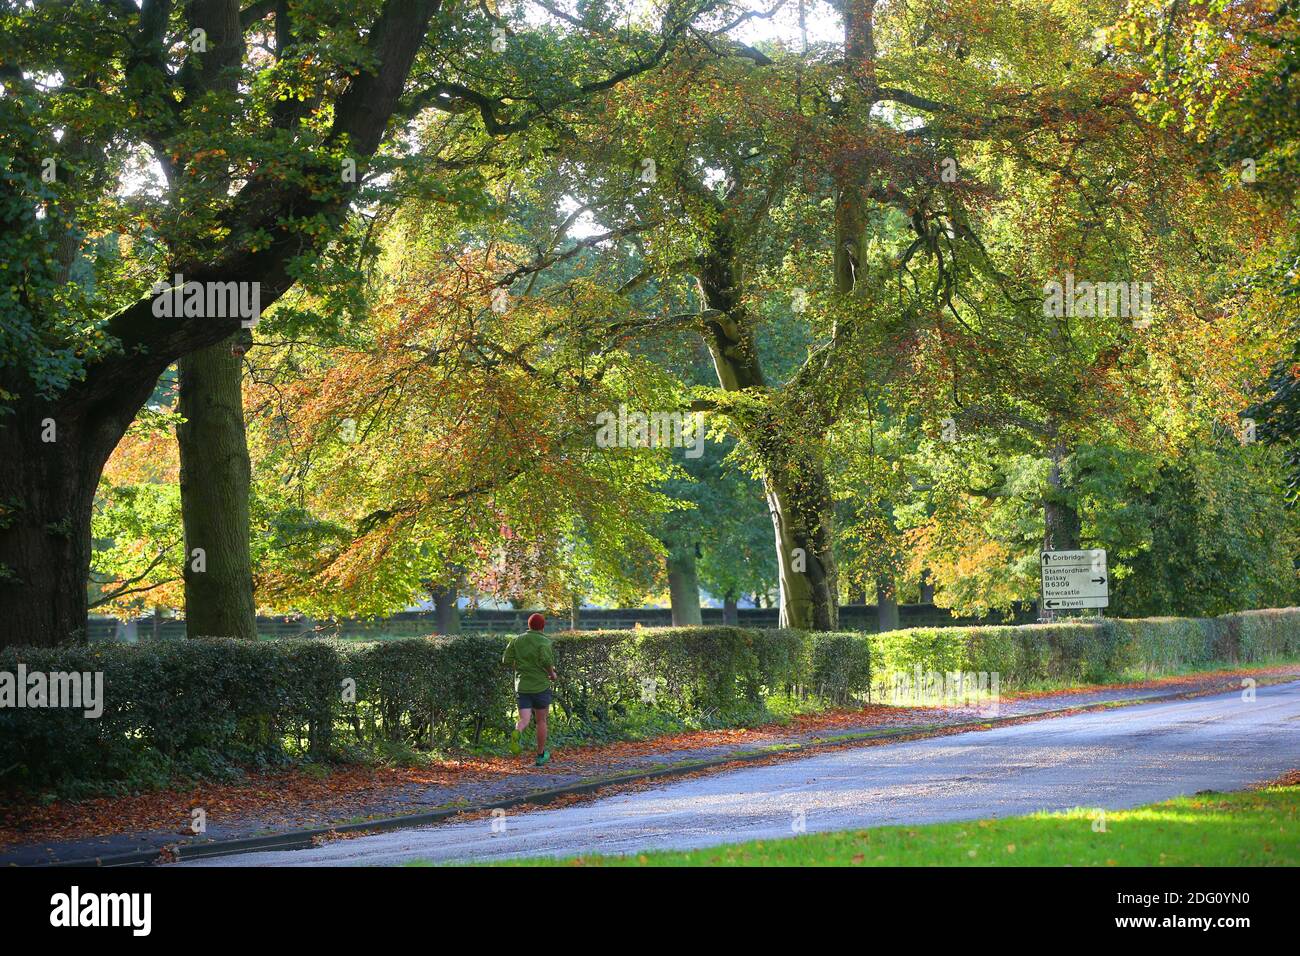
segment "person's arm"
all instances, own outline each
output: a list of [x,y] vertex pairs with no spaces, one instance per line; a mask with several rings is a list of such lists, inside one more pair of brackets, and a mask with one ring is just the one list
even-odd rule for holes
[[502,664],[512,668],[515,666],[514,651],[514,643],[512,639],[507,645],[502,658]]
[[554,665],[554,659],[553,648],[548,644],[544,650],[543,665],[547,668],[549,679],[553,682],[557,681],[558,677]]

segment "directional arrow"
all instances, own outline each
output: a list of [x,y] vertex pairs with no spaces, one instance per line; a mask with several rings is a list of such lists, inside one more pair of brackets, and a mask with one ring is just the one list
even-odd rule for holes
[[1048,600],[1045,603],[1048,608],[1053,608],[1059,606],[1062,602],[1058,601]]
[[1103,576],[1101,577],[1091,579],[1094,583],[1105,584],[1107,579]]

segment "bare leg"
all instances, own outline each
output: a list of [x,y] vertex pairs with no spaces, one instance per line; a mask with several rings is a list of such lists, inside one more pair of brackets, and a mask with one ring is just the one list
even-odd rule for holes
[[[521,708],[519,712],[519,717],[516,726],[516,731],[521,733],[528,727],[532,713],[531,709],[527,708]],[[539,724],[543,719],[542,715],[544,715],[545,711],[539,711]]]
[[545,751],[547,738],[548,714],[548,707],[540,707],[536,709],[536,717],[537,725],[536,729],[537,739],[537,752],[539,755]]

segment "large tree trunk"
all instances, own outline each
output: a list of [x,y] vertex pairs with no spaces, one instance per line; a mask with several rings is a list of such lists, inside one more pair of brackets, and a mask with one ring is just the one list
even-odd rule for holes
[[38,432],[41,424],[20,419],[6,424],[0,431],[0,454],[6,463],[0,471],[0,582],[4,622],[0,643],[45,646],[86,640],[87,616],[87,573],[91,551],[90,519],[95,485],[80,481],[74,470],[86,457],[85,439],[74,432],[70,421],[59,433],[55,443],[45,446],[26,432]]
[[457,582],[449,584],[430,587],[430,594],[435,606],[436,626],[436,632],[440,635],[453,635],[461,633],[461,618],[458,602],[458,593]]
[[[1079,550],[1080,546],[1081,528],[1080,516],[1062,476],[1062,465],[1069,452],[1063,441],[1057,441],[1050,451],[1050,466],[1046,491],[1043,502],[1044,528],[1043,551]],[[1040,597],[1039,606],[1039,621],[1054,621],[1059,612],[1044,607]]]
[[689,548],[679,553],[670,553],[666,560],[666,567],[670,593],[673,626],[689,626],[700,625],[702,621],[696,561],[693,550]]
[[232,340],[193,352],[179,360],[179,414],[186,420],[176,428],[180,457],[180,484],[185,543],[184,579],[186,628],[188,637],[212,636],[257,639],[250,552],[249,486],[251,470],[242,405],[242,359],[232,353]]
[[1062,474],[1062,465],[1069,452],[1063,442],[1056,442],[1050,453],[1051,462],[1046,493],[1043,504],[1045,529],[1043,549],[1048,551],[1075,550],[1080,549],[1081,529],[1081,520],[1071,492],[1065,485]]
[[[252,337],[245,331],[240,335],[188,354],[178,361],[179,413],[185,420],[177,429],[180,464],[180,489],[186,553],[183,569],[187,637],[210,636],[257,639],[249,544],[250,466],[242,404],[242,355]],[[187,63],[183,83],[195,95],[210,91],[236,92],[243,42],[238,5],[224,0],[191,0],[191,16],[207,32],[208,52]],[[203,566],[195,556],[196,548],[203,550]]]
[[877,578],[876,586],[877,596],[878,625],[879,631],[884,632],[898,629],[900,625],[900,618],[896,590],[895,581],[892,575],[882,575]]
[[111,452],[153,388],[156,375],[88,407],[73,407],[67,399],[60,402],[23,401],[0,424],[0,589],[0,647],[18,644],[45,646],[86,641],[88,608],[87,582],[92,549],[91,516],[98,479]]
[[[834,286],[840,296],[864,295],[868,290],[861,270],[866,266],[867,230],[867,205],[865,183],[850,173],[836,187],[835,210]],[[874,68],[875,55],[873,14],[876,0],[846,0],[842,6],[845,50],[844,67],[844,93],[839,116],[846,122],[856,122],[856,110],[870,107],[870,87],[875,83]]]
[[811,474],[805,474],[801,480],[782,481],[789,473],[779,476],[771,474],[764,481],[774,527],[781,589],[780,626],[812,630],[834,630],[838,625],[838,584],[833,545],[833,509],[828,486],[821,470],[818,466]]
[[[780,588],[780,626],[824,630],[835,629],[838,618],[838,586],[833,548],[833,507],[822,463],[808,438],[818,439],[830,423],[808,397],[796,392],[790,399],[805,405],[788,416],[789,426],[783,425],[783,409],[775,405],[783,396],[767,395],[768,410],[753,417],[732,419],[742,437],[763,465],[765,493],[773,523]],[[703,325],[719,385],[729,391],[751,390],[760,393],[767,390],[752,327],[741,299],[742,273],[728,219],[724,213],[712,227],[708,252],[697,275],[698,290],[709,314]]]
[[739,623],[737,596],[733,593],[729,593],[724,597],[723,606],[723,624],[729,626],[737,626]]
[[934,600],[934,586],[931,573],[929,569],[923,569],[920,576],[919,593],[919,604],[933,604]]

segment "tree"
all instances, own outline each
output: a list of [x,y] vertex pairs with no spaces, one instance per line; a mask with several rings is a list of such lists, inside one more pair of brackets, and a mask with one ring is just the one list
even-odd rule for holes
[[423,215],[419,227],[434,234],[416,241],[394,228],[388,270],[376,279],[377,297],[367,323],[346,348],[268,339],[247,396],[260,489],[281,498],[260,588],[268,600],[322,614],[382,614],[401,608],[434,583],[466,577],[479,590],[502,598],[539,597],[551,606],[568,606],[574,594],[645,590],[634,568],[661,560],[662,550],[646,529],[671,503],[656,491],[672,465],[655,448],[600,448],[594,422],[601,411],[666,389],[673,402],[672,385],[652,366],[616,349],[592,356],[582,339],[561,332],[619,304],[592,282],[561,283],[504,298],[494,295],[508,262],[526,251],[499,241],[466,241],[453,216],[446,226],[460,248],[451,255]]
[[1144,462],[1146,473],[1140,486],[1119,484],[1134,473],[1096,467],[1082,485],[1091,500],[1099,539],[1112,543],[1116,557],[1112,572],[1114,613],[1135,617],[1159,615],[1212,616],[1244,609],[1293,605],[1298,595],[1295,556],[1300,553],[1299,516],[1286,507],[1277,453],[1260,445],[1243,444],[1225,428],[1215,440],[1206,441],[1177,460]]
[[[440,0],[373,0],[345,9],[291,0],[240,7],[232,0],[208,0],[177,7],[164,0],[145,0],[144,5],[82,2],[15,8],[2,14],[0,153],[6,158],[0,209],[5,224],[3,254],[18,276],[5,295],[0,388],[9,413],[0,432],[0,500],[5,510],[0,535],[0,603],[10,624],[4,641],[49,644],[84,637],[94,492],[105,462],[164,370],[178,359],[228,340],[249,317],[209,310],[167,318],[155,313],[157,277],[181,276],[195,288],[256,290],[264,310],[296,282],[310,277],[346,223],[368,162],[382,152],[371,173],[389,167],[406,120],[431,107],[480,125],[490,137],[546,124],[553,111],[654,66],[713,2],[672,4],[658,27],[623,32],[616,49],[608,41],[619,12],[608,8],[568,34],[539,30],[540,42],[490,60],[498,18],[488,10],[443,9]],[[103,231],[120,234],[127,255],[92,262],[98,281],[91,296],[65,281],[77,255],[89,253],[85,239]],[[160,199],[118,193],[130,167],[153,162],[161,172]],[[513,89],[557,64],[554,81]]]
[[[1269,231],[1269,241],[1254,249],[1240,282],[1278,301],[1276,320],[1296,339],[1297,303],[1300,299],[1300,216],[1296,208],[1296,186],[1300,165],[1300,88],[1293,80],[1300,61],[1300,21],[1295,1],[1228,3],[1216,1],[1175,6],[1166,12],[1150,4],[1134,4],[1115,32],[1115,40],[1141,58],[1150,87],[1140,104],[1145,114],[1184,133],[1197,147],[1202,171],[1263,202],[1276,214]],[[1293,346],[1272,369],[1255,402],[1242,412],[1242,428],[1256,430],[1258,439],[1284,447],[1291,497],[1300,487],[1300,457],[1295,440],[1300,434],[1300,403],[1297,399],[1300,346]]]
[[[688,276],[693,287],[668,298],[694,308],[693,326],[710,347],[719,387],[699,401],[725,419],[760,471],[773,520],[781,578],[783,623],[797,626],[833,628],[838,594],[833,503],[825,467],[826,442],[835,424],[862,407],[864,389],[886,382],[961,327],[967,312],[1000,295],[1008,330],[1024,325],[1023,291],[1007,280],[1025,250],[1010,243],[993,249],[982,235],[981,207],[994,190],[968,173],[950,177],[968,157],[991,156],[1005,182],[1053,161],[1069,142],[1123,145],[1128,76],[1092,49],[1094,25],[1049,7],[1012,12],[970,7],[951,14],[929,4],[881,7],[867,0],[843,4],[843,56],[828,62],[744,48],[722,63],[675,59],[672,71],[623,88],[612,98],[606,136],[573,148],[574,191],[599,219],[634,217],[655,227],[642,236],[653,271],[663,287]],[[802,360],[773,376],[756,345],[763,319],[799,298],[807,332]],[[1066,544],[1076,532],[1062,490],[1047,501],[1053,539]],[[1060,468],[1070,449],[1058,437],[1062,422],[1039,422]],[[649,162],[656,172],[653,183],[637,192],[626,173]],[[1064,67],[1039,47],[1046,36],[1072,53]],[[982,358],[990,366],[1003,356],[989,348]]]
[[[6,16],[8,74],[19,129],[33,133],[26,146],[53,155],[53,139],[41,150],[37,142],[48,130],[48,114],[66,112],[80,122],[72,134],[76,152],[45,157],[68,168],[70,189],[49,204],[83,207],[97,217],[121,211],[104,194],[115,185],[123,159],[108,149],[120,126],[134,143],[147,144],[177,190],[176,204],[202,213],[173,236],[162,262],[189,280],[259,283],[263,304],[273,302],[292,281],[288,267],[304,237],[303,222],[322,227],[345,211],[347,192],[325,155],[343,144],[362,159],[374,152],[395,109],[436,2],[394,0],[380,11],[365,42],[351,41],[347,55],[367,54],[352,83],[334,99],[335,122],[313,146],[325,147],[291,175],[219,150],[212,139],[238,128],[229,97],[207,90],[204,78],[242,60],[244,43],[238,7],[229,2],[194,4],[172,19],[167,5],[149,2],[143,7],[79,4],[70,11],[76,22],[63,26],[64,10],[41,6]],[[0,542],[0,557],[10,577],[3,603],[13,628],[6,640],[50,644],[84,635],[86,603],[82,586],[89,563],[91,502],[104,462],[170,361],[230,337],[241,319],[198,315],[171,322],[157,322],[152,295],[141,295],[139,277],[124,276],[98,303],[84,303],[89,331],[78,338],[64,335],[22,361],[7,361],[3,379],[14,413],[0,437],[6,457],[2,492],[13,508]],[[8,179],[10,223],[50,248],[78,227],[68,220],[44,225],[36,214],[40,196],[27,181]],[[228,203],[213,200],[204,166],[233,160],[246,180]],[[48,335],[47,303],[34,298],[24,276],[17,298],[20,322],[36,336]],[[42,375],[42,362],[53,354],[65,355],[69,366],[61,382]],[[66,82],[43,90],[36,77],[53,72]],[[40,152],[15,156],[28,169],[40,168]],[[26,269],[38,280],[53,267],[53,259]],[[99,310],[116,298],[118,306],[106,319]],[[173,44],[182,29],[191,45]],[[261,142],[273,139],[268,126]]]

